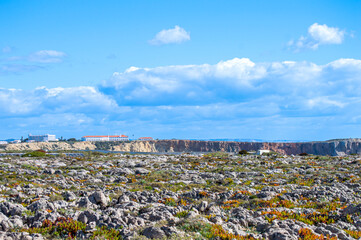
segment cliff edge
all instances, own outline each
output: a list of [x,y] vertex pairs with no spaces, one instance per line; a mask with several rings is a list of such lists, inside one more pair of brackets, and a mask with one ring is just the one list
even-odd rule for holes
[[161,140],[143,141],[121,142],[76,142],[72,143],[64,142],[46,142],[28,143],[10,144],[1,146],[1,151],[21,151],[42,149],[51,151],[74,150],[104,150],[113,151],[136,152],[213,152],[217,151],[234,152],[239,152],[240,150],[255,151],[262,149],[267,149],[287,155],[305,153],[317,155],[326,155],[337,156],[351,154],[361,154],[361,139],[342,139],[336,140],[314,142],[280,143],[272,142],[242,142],[220,141],[207,141],[185,140]]

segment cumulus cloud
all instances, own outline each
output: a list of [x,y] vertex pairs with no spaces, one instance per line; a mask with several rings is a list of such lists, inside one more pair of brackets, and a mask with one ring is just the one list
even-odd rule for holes
[[155,37],[151,40],[149,42],[150,44],[155,45],[161,45],[175,43],[179,44],[180,43],[190,40],[190,33],[188,32],[184,29],[176,25],[174,28],[170,29],[165,29],[157,33]]
[[[30,54],[26,56],[10,56],[0,62],[0,75],[13,74],[18,74],[26,72],[33,71],[46,68],[50,64],[62,62],[67,55],[63,52],[52,50],[42,50]],[[2,52],[8,53],[12,53],[12,48],[4,48]]]
[[246,92],[253,91],[259,87],[258,80],[262,78],[266,72],[266,65],[257,65],[248,59],[245,58],[241,59],[236,58],[226,61],[222,61],[215,65],[204,64],[202,65],[180,65],[151,68],[140,68],[132,67],[123,72],[115,72],[110,80],[103,83],[100,87],[103,92],[113,94],[122,104],[141,105],[151,105],[166,104],[169,100],[171,104],[183,104],[204,103],[217,101],[221,99],[226,99],[232,96],[239,100],[244,97]]
[[115,110],[117,105],[115,101],[99,92],[94,87],[80,86],[81,87],[65,88],[53,88],[39,87],[33,90],[11,89],[0,89],[0,107],[2,110],[0,113],[0,117],[23,116],[28,116],[47,113],[100,113]]
[[[361,69],[360,60],[350,59],[340,59],[325,65],[319,65],[309,62],[293,62],[289,61],[265,63],[255,63],[246,58],[235,58],[227,61],[222,61],[213,65],[208,64],[196,65],[181,65],[150,68],[142,68],[132,67],[122,72],[115,72],[111,78],[99,87],[102,92],[113,96],[120,105],[142,106],[171,105],[201,105],[222,102],[244,102],[254,99],[261,99],[268,95],[277,96],[281,99],[279,104],[285,105],[314,106],[320,104],[309,104],[311,99],[326,96],[329,101],[323,101],[324,105],[333,102],[333,96],[345,96],[341,101],[347,101],[347,96],[354,96],[360,89],[359,85]],[[344,104],[332,104],[336,107],[342,107]]]
[[53,50],[40,50],[42,51],[38,51],[30,55],[28,59],[32,62],[45,63],[54,63],[61,62],[66,55],[64,52],[57,51]]
[[[12,89],[0,89],[0,124],[9,124],[16,129],[31,129],[37,120],[51,129],[51,122],[59,122],[59,129],[73,129],[81,134],[89,132],[108,133],[131,131],[137,134],[168,137],[202,138],[232,137],[262,138],[314,139],[330,136],[330,127],[336,131],[340,126],[348,126],[339,130],[339,134],[332,137],[341,137],[348,133],[353,134],[361,122],[361,60],[353,59],[339,59],[323,65],[304,61],[300,62],[288,61],[280,62],[258,63],[246,58],[236,58],[212,64],[188,65],[179,65],[150,68],[131,67],[122,72],[115,72],[110,79],[95,87],[86,86],[67,88],[52,88],[40,87],[32,90]],[[312,134],[308,138],[305,134]]]
[[189,123],[186,127],[191,128],[190,124],[209,126],[216,123],[231,127],[230,124],[246,124],[250,127],[253,123],[266,124],[271,119],[270,125],[276,126],[281,131],[281,125],[288,121],[297,124],[305,124],[301,127],[312,129],[312,123],[314,128],[325,129],[318,123],[330,121],[346,124],[354,124],[350,119],[359,119],[352,116],[361,115],[361,88],[359,84],[361,80],[361,61],[356,59],[341,59],[322,65],[304,61],[300,62],[286,61],[282,62],[256,63],[246,58],[241,59],[235,58],[212,65],[208,64],[167,66],[152,68],[144,68],[132,67],[122,72],[116,72],[109,80],[104,82],[99,88],[101,92],[114,98],[120,106],[126,106],[130,108],[129,116],[135,115],[139,119],[164,123]]
[[321,25],[317,23],[313,23],[308,29],[308,35],[306,36],[301,36],[297,41],[291,40],[288,45],[296,50],[304,49],[306,48],[315,50],[316,49],[321,45],[332,44],[341,44],[343,41],[346,33],[345,31],[335,27],[329,27],[325,24]]

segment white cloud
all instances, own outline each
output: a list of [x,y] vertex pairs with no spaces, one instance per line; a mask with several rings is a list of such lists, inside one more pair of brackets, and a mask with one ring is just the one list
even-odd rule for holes
[[13,48],[9,46],[6,46],[2,48],[2,52],[4,53],[8,53],[12,52]]
[[99,92],[94,87],[80,86],[81,87],[65,88],[53,88],[49,89],[45,87],[39,87],[33,90],[11,89],[0,89],[0,107],[2,110],[0,113],[0,117],[9,116],[17,116],[21,115],[23,116],[48,113],[68,113],[72,112],[91,113],[105,112],[114,111],[117,107],[115,101]]
[[257,63],[245,58],[243,59],[237,58],[213,64],[167,66],[152,68],[139,68],[133,67],[122,72],[117,72],[99,87],[100,91],[116,100],[119,106],[128,106],[127,115],[119,115],[120,118],[133,117],[138,120],[161,124],[180,123],[191,129],[191,125],[200,122],[208,127],[216,122],[221,125],[230,126],[229,124],[246,124],[253,126],[249,121],[253,119],[254,123],[266,123],[268,119],[272,119],[272,126],[279,130],[283,122],[296,122],[292,118],[299,118],[299,124],[306,124],[304,128],[312,128],[312,123],[315,127],[323,128],[319,124],[318,119],[327,122],[327,118],[336,119],[334,123],[353,124],[350,119],[361,114],[361,61],[356,59],[339,59],[324,65],[320,65],[310,62],[295,62],[289,61],[265,63]]
[[325,24],[321,25],[315,23],[309,27],[308,32],[312,38],[321,44],[341,44],[343,40],[345,32],[334,27],[329,27]]
[[52,63],[61,62],[66,55],[64,52],[57,51],[53,50],[40,50],[42,51],[38,51],[30,55],[28,59],[32,62],[47,63]]
[[[63,52],[52,50],[42,50],[33,53],[27,56],[10,56],[8,57],[0,63],[0,75],[11,74],[18,74],[22,73],[41,69],[45,69],[46,64],[57,63],[62,62],[67,55]],[[3,48],[3,52],[8,53],[12,52],[12,48],[8,47]]]
[[[88,86],[65,88],[52,88],[40,87],[32,90],[10,89],[0,89],[0,124],[11,126],[11,129],[27,129],[36,128],[37,121],[49,129],[57,128],[50,122],[55,122],[64,131],[75,131],[104,133],[112,132],[134,131],[148,135],[182,137],[181,132],[184,137],[206,136],[210,134],[228,136],[239,133],[252,134],[256,133],[265,138],[264,131],[268,132],[270,137],[277,138],[284,136],[296,139],[314,139],[315,134],[329,136],[329,128],[335,129],[339,126],[347,126],[347,131],[340,128],[339,133],[353,133],[360,123],[361,105],[361,60],[353,59],[339,59],[324,65],[320,65],[310,62],[295,62],[291,61],[262,63],[254,62],[246,58],[236,58],[213,64],[164,66],[152,68],[142,68],[132,67],[122,72],[115,72],[112,77],[97,88]],[[256,137],[256,135],[241,135],[249,137]],[[306,133],[311,135],[307,138]]]
[[190,33],[186,32],[186,30],[178,26],[173,27],[175,28],[169,29],[165,29],[156,34],[156,35],[153,39],[149,41],[150,44],[155,45],[159,45],[175,43],[181,43],[190,40]]
[[7,74],[16,73],[14,74],[25,72],[33,71],[38,70],[44,68],[41,66],[26,64],[6,64],[1,66],[0,67],[0,75],[3,74]]
[[306,37],[302,36],[296,41],[292,40],[289,42],[289,46],[290,46],[296,50],[300,50],[306,48],[313,49],[313,50],[317,49],[320,45],[333,44],[341,44],[343,41],[346,33],[345,31],[335,27],[329,27],[325,24],[321,25],[317,23],[313,23],[308,29],[308,34]]
[[327,97],[319,97],[311,99],[308,100],[308,104],[311,108],[316,107],[323,107],[321,108],[332,106],[330,107],[334,106],[342,108],[346,105],[345,104],[341,102],[334,100],[330,100],[329,97],[325,96]]
[[321,66],[307,62],[289,62],[255,63],[246,58],[235,58],[230,60],[220,62],[214,65],[205,64],[199,65],[186,65],[170,66],[151,68],[139,68],[133,67],[124,71],[123,73],[117,72],[113,74],[112,78],[102,84],[101,89],[105,92],[111,92],[117,100],[123,104],[148,105],[181,104],[201,104],[220,101],[244,101],[251,98],[256,98],[265,94],[284,94],[288,95],[294,92],[306,91],[310,94],[316,91],[315,87],[325,87],[326,83],[323,81],[316,81],[322,79],[325,66]]
[[339,59],[330,63],[329,62],[329,66],[334,67],[332,68],[339,69],[346,68],[352,70],[352,69],[357,70],[361,70],[361,60],[353,59],[348,59],[343,58]]

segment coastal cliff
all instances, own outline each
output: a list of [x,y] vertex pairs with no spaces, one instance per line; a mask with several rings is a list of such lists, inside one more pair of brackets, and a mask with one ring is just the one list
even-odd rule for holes
[[74,150],[104,150],[113,151],[136,152],[213,152],[218,151],[233,152],[237,152],[241,150],[254,151],[261,149],[267,149],[287,155],[305,153],[319,155],[329,155],[333,156],[351,154],[361,154],[361,139],[343,139],[341,140],[335,140],[315,142],[280,143],[278,142],[243,142],[221,141],[206,141],[184,140],[161,140],[143,141],[121,142],[76,142],[72,143],[64,142],[49,142],[25,143],[2,145],[0,150],[5,151],[21,151],[42,149],[51,151]]

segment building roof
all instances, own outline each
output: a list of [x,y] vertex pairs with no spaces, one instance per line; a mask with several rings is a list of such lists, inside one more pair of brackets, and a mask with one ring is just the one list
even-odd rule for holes
[[41,136],[39,137],[48,136],[56,136],[54,134],[50,134],[36,135],[28,134],[29,138],[30,136],[34,137],[38,137]]
[[112,138],[120,137],[124,138],[128,138],[128,136],[124,135],[93,135],[89,136],[83,136],[83,138],[92,138],[96,137],[99,138],[103,138],[107,137]]

